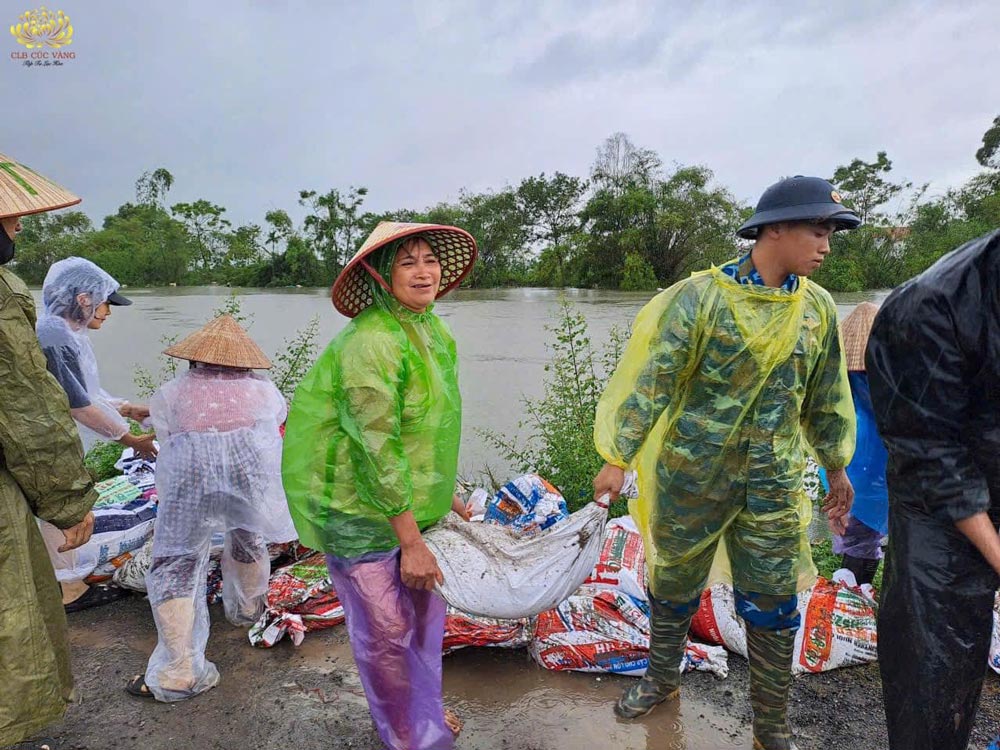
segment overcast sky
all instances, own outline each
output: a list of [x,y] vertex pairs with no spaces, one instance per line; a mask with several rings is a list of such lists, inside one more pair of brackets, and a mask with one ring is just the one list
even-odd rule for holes
[[59,68],[25,67],[9,55],[21,49],[5,30],[32,1],[5,2],[0,84],[7,111],[0,129],[0,150],[61,183],[84,198],[81,208],[97,221],[133,196],[135,178],[145,170],[165,166],[177,180],[168,202],[205,198],[225,206],[233,222],[259,221],[270,208],[296,209],[297,190],[367,186],[369,209],[418,208],[457,198],[462,187],[475,191],[501,187],[542,171],[587,175],[599,144],[614,131],[625,131],[638,145],[656,150],[667,164],[706,164],[737,197],[751,203],[777,177],[799,173],[829,176],[837,165],[887,149],[897,173],[940,192],[977,171],[974,154],[1000,106],[1000,2],[783,2],[779,3],[573,2],[296,2],[51,0],[73,20],[75,58]]

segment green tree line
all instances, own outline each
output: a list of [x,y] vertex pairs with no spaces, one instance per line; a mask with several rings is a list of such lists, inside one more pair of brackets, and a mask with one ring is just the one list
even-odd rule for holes
[[[380,220],[448,223],[466,228],[478,241],[481,257],[465,284],[475,287],[526,286],[607,288],[639,291],[668,286],[692,271],[745,253],[746,244],[734,237],[735,227],[753,211],[717,182],[707,166],[676,165],[667,169],[658,153],[635,145],[625,133],[615,133],[601,144],[587,176],[572,176],[559,172],[528,177],[515,186],[478,193],[463,191],[456,202],[378,213],[366,210],[367,187],[300,190],[296,201],[306,216],[297,226],[286,210],[269,210],[260,223],[233,225],[225,208],[206,199],[172,204],[167,200],[175,178],[165,167],[142,174],[136,182],[134,197],[96,227],[84,213],[75,210],[27,217],[19,239],[15,268],[29,283],[41,283],[51,263],[70,254],[90,258],[126,285],[145,286],[219,283],[234,286],[323,286],[332,280]],[[834,292],[891,287],[923,270],[946,252],[1000,224],[1000,116],[985,133],[976,157],[983,170],[963,185],[931,197],[928,187],[894,179],[890,157],[882,150],[869,163],[858,157],[836,169],[830,180],[866,222],[862,229],[834,236],[832,254],[814,278]]]

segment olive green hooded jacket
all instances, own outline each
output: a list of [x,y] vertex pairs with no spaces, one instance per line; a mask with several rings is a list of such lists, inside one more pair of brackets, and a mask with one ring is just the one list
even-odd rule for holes
[[34,515],[66,529],[82,521],[98,497],[83,463],[82,447],[64,391],[46,369],[46,361],[35,336],[35,304],[25,284],[8,270],[0,267],[0,677],[0,747],[17,743],[62,717],[72,689],[64,612],[59,588]]

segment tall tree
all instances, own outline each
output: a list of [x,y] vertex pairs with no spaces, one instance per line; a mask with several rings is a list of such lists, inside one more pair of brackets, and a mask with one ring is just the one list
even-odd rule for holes
[[215,266],[224,255],[227,248],[227,233],[232,224],[224,216],[225,208],[203,199],[190,203],[178,203],[171,207],[171,212],[182,221],[194,239],[197,250],[196,264],[202,269],[209,269]]
[[346,264],[362,239],[362,232],[368,221],[368,215],[362,213],[361,209],[368,192],[367,187],[351,187],[344,195],[337,189],[332,189],[323,195],[307,189],[299,192],[299,204],[308,208],[312,212],[304,219],[304,227],[310,247],[326,264],[330,271],[336,272]]
[[152,172],[146,171],[137,179],[135,189],[137,202],[141,205],[161,206],[164,199],[174,182],[174,176],[166,169],[161,167]]
[[983,134],[982,145],[976,152],[976,160],[984,167],[1000,169],[1000,134],[1000,115],[994,119],[990,128]]
[[560,286],[565,283],[565,262],[569,248],[567,241],[579,226],[579,215],[581,200],[587,189],[587,181],[557,171],[550,179],[543,173],[536,177],[530,177],[522,181],[516,191],[517,206],[523,217],[529,241],[536,246],[555,263],[555,283]]
[[607,138],[598,151],[592,170],[591,180],[597,190],[605,189],[620,195],[631,187],[640,186],[649,186],[654,180],[662,166],[662,161],[654,150],[637,147],[625,133],[617,132]]
[[892,163],[885,151],[878,151],[875,161],[867,163],[856,157],[849,165],[837,167],[831,181],[843,196],[844,202],[856,212],[865,223],[885,221],[887,215],[877,212],[878,208],[884,205],[912,186],[910,181],[892,182],[886,178],[892,169]]

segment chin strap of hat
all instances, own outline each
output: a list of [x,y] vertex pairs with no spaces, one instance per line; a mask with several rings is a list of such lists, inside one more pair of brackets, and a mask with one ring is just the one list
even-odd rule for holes
[[363,258],[360,263],[385,291],[391,294],[392,292],[391,287],[387,284],[382,275],[378,273],[373,266],[369,264],[367,258]]

